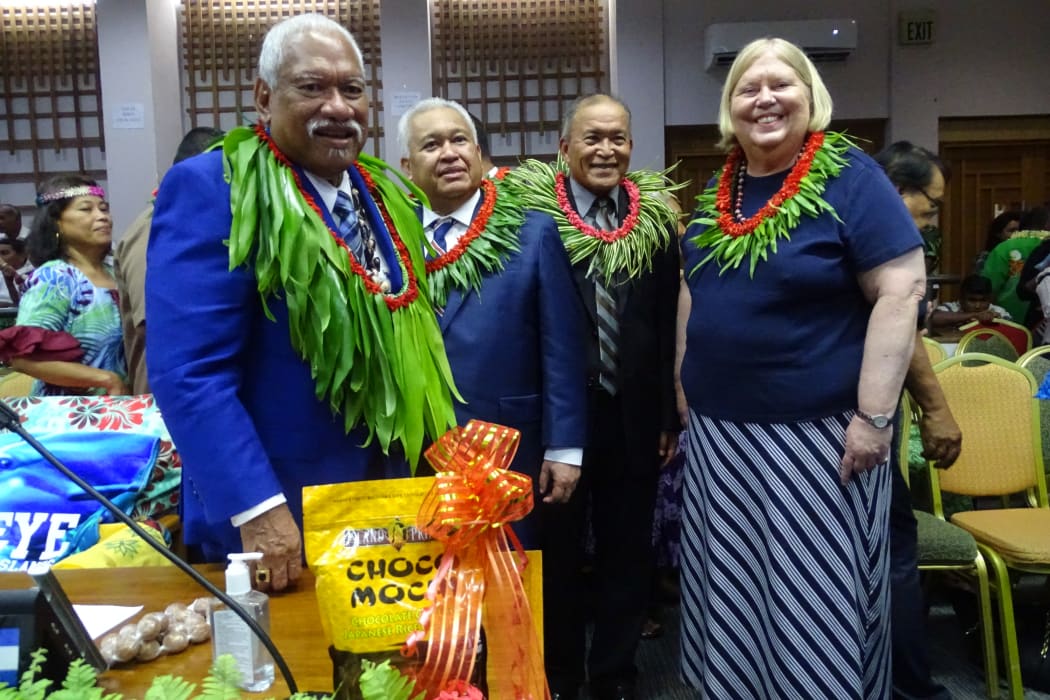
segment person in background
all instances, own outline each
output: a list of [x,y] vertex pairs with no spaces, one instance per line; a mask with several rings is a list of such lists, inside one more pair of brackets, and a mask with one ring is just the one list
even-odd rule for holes
[[[991,251],[980,274],[991,282],[995,303],[1006,309],[1012,318],[1025,325],[1029,323],[1028,313],[1031,303],[1035,298],[1033,291],[1021,285],[1022,275],[1029,257],[1033,256],[1037,248],[1050,237],[1050,207],[1036,206],[1024,213],[1019,223],[1019,229],[998,245]],[[1045,255],[1036,255],[1036,259],[1026,278],[1026,282],[1034,278],[1037,271],[1034,266]],[[1050,252],[1050,245],[1042,249]]]
[[[899,461],[899,440],[907,440],[909,436],[898,434],[896,427],[890,457],[892,492],[890,507],[890,546],[892,689],[894,698],[948,700],[951,694],[931,676],[925,621],[927,608],[918,570],[917,523],[913,513],[911,495]],[[941,159],[929,150],[906,141],[898,141],[885,148],[874,157],[898,191],[918,231],[937,223],[948,176],[947,169]],[[942,469],[950,467],[958,457],[962,436],[941,389],[921,340],[923,322],[921,317],[904,385],[921,411],[919,426],[924,455]]]
[[960,326],[973,322],[990,323],[996,319],[1011,320],[1009,313],[1002,307],[992,304],[992,292],[991,283],[985,278],[979,275],[970,275],[963,280],[960,286],[960,300],[942,303],[929,313],[929,324],[932,332],[957,330]]
[[8,238],[25,240],[29,234],[30,230],[22,224],[22,215],[20,210],[12,204],[0,204],[0,235]]
[[489,135],[481,119],[468,112],[471,121],[477,136],[477,145],[480,147],[482,172],[486,178],[491,179],[501,178],[506,169],[502,169],[495,165],[492,160]]
[[981,274],[989,253],[1000,243],[1008,238],[1019,229],[1020,220],[1022,216],[1022,212],[1018,210],[1008,210],[1001,213],[989,222],[984,249],[977,254],[974,264],[974,274]]
[[[369,100],[362,53],[348,29],[320,14],[302,14],[278,21],[263,38],[254,95],[260,124],[230,130],[219,149],[180,162],[168,170],[158,191],[147,253],[146,327],[149,382],[183,462],[182,519],[184,537],[207,561],[222,561],[228,552],[259,551],[264,556],[255,569],[255,585],[264,590],[282,590],[302,573],[301,488],[310,485],[409,475],[404,463],[417,464],[424,440],[437,440],[455,421],[452,378],[434,311],[414,272],[423,270],[424,237],[410,200],[388,176],[389,166],[360,152],[366,141]],[[379,271],[366,271],[367,239],[375,239]],[[399,450],[399,461],[386,457]]]
[[879,166],[840,134],[826,132],[833,102],[816,68],[799,47],[776,37],[745,45],[729,70],[718,111],[722,144],[730,153],[725,167],[703,194],[683,245],[685,278],[680,302],[679,333],[686,335],[680,373],[689,419],[682,541],[682,674],[688,684],[719,700],[786,697],[881,698],[890,697],[889,514],[891,495],[890,456],[893,418],[913,349],[919,302],[925,293],[924,243],[907,209]]
[[[1035,337],[1043,337],[1048,326],[1043,310],[1036,291],[1037,277],[1050,267],[1050,238],[1045,238],[1031,252],[1025,262],[1017,282],[1016,292],[1018,299],[1029,303],[1028,313],[1024,319],[1013,319],[1031,329]],[[1035,207],[1021,218],[1026,226],[1042,226],[1044,231],[1050,230],[1050,207]]]
[[26,284],[15,325],[0,332],[0,358],[16,370],[34,377],[32,395],[128,394],[115,278],[106,260],[112,245],[112,221],[103,189],[86,175],[57,175],[44,183],[37,197],[38,208],[27,243],[34,270]]
[[[585,509],[588,504],[594,540],[593,593],[588,597],[574,584],[544,602],[557,625],[545,630],[545,656],[552,695],[563,700],[576,698],[586,670],[590,696],[596,700],[634,699],[637,671],[634,661],[647,611],[653,558],[652,523],[659,470],[674,457],[680,425],[676,413],[673,375],[675,306],[679,267],[675,237],[676,214],[661,195],[674,188],[661,173],[629,170],[633,141],[628,106],[610,95],[598,94],[577,98],[564,114],[559,147],[564,171],[533,160],[511,170],[504,178],[525,206],[547,212],[555,219],[573,267],[575,289],[587,311],[588,434],[581,479],[570,513],[576,519],[562,524],[563,538],[545,552],[546,560],[568,572],[581,567]],[[585,657],[584,606],[593,607],[593,631],[589,652]]]
[[3,276],[3,283],[0,287],[0,306],[17,307],[28,275],[34,268],[28,259],[26,244],[23,240],[16,238],[0,237],[0,272]]
[[[120,239],[116,248],[114,271],[120,293],[120,305],[123,334],[131,392],[136,395],[150,393],[145,352],[146,333],[145,295],[146,255],[155,204],[151,201]],[[173,165],[200,153],[223,136],[223,130],[210,127],[197,127],[188,131],[178,146]]]

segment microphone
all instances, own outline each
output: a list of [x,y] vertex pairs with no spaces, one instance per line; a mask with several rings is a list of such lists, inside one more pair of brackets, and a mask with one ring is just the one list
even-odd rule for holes
[[0,398],[0,427],[16,433],[47,461],[94,499],[100,503],[118,520],[129,527],[133,532],[201,586],[239,616],[259,639],[271,655],[292,695],[299,691],[290,670],[268,634],[232,599],[170,550],[159,543],[123,511],[62,463],[45,447],[24,429],[21,423],[21,416]]

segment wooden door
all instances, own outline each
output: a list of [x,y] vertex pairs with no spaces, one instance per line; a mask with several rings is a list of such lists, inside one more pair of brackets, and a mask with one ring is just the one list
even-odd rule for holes
[[[941,218],[942,240],[940,271],[948,279],[964,277],[972,273],[975,256],[984,248],[988,223],[1000,212],[1007,209],[1025,209],[1050,202],[1050,116],[1017,118],[943,119],[940,124],[940,154],[951,171]],[[955,298],[957,291],[950,285],[946,298]]]

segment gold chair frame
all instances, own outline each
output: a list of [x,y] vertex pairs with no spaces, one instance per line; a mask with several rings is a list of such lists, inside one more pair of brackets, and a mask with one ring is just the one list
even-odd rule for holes
[[[999,679],[994,637],[989,577],[987,564],[978,546],[974,560],[965,563],[943,562],[917,564],[920,572],[956,571],[972,575],[977,582],[983,659],[987,697],[994,699],[999,698]],[[914,403],[909,394],[905,391],[901,405],[900,440],[899,452],[900,466],[906,483],[910,484],[909,461],[909,437],[911,425],[918,419],[918,408]],[[947,522],[942,515],[938,518],[946,527],[962,529],[956,525]],[[928,471],[935,471],[934,462],[928,461]],[[923,548],[921,539],[918,543],[918,552],[922,552]]]
[[[1046,510],[1046,532],[1050,537],[1050,507],[1043,464],[1036,381],[1028,370],[996,356],[980,353],[968,353],[954,356],[934,366],[934,370],[965,438],[962,452],[954,467],[942,473],[929,469],[934,515],[944,518],[941,488],[964,495],[1006,497],[1024,491],[1030,508]],[[1024,695],[1013,605],[1010,571],[1050,575],[1050,562],[1025,561],[1004,553],[968,526],[967,515],[987,511],[966,511],[952,516],[952,522],[973,534],[991,572],[990,585],[999,603],[1000,627],[1007,680],[1012,698],[1022,700]],[[970,389],[956,380],[960,372],[981,373],[981,379],[997,375],[1001,377],[993,392],[974,396],[979,390]],[[1009,403],[1011,410],[994,409],[997,400]],[[1012,450],[1020,452],[1013,461],[1005,458]],[[1007,433],[1003,427],[1016,427],[1018,435]],[[1020,405],[1027,405],[1027,410],[1015,410]],[[982,399],[994,408],[982,406]],[[1019,508],[1010,511],[1025,511],[1029,508]]]
[[968,349],[971,344],[992,339],[998,340],[1005,344],[1006,347],[1009,347],[1014,356],[1010,358],[1010,361],[1016,361],[1019,356],[1013,343],[1008,337],[1001,332],[990,328],[983,327],[973,329],[961,337],[955,350],[954,357],[964,354],[974,355],[991,353],[974,352]]
[[1016,329],[1023,332],[1027,339],[1026,352],[1033,350],[1033,337],[1030,329],[1020,323],[1011,320],[1003,319],[995,319],[992,323]]
[[938,341],[926,336],[922,337],[923,346],[932,365],[945,359],[949,356],[946,348]]

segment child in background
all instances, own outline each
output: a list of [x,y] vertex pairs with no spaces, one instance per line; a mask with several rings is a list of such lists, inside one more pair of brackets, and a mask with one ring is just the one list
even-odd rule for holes
[[993,298],[992,286],[989,280],[978,275],[970,275],[961,282],[960,301],[942,303],[930,314],[929,323],[931,332],[935,334],[955,330],[964,325],[973,322],[987,324],[999,319],[1012,320],[1010,314],[1002,307],[991,303]]

